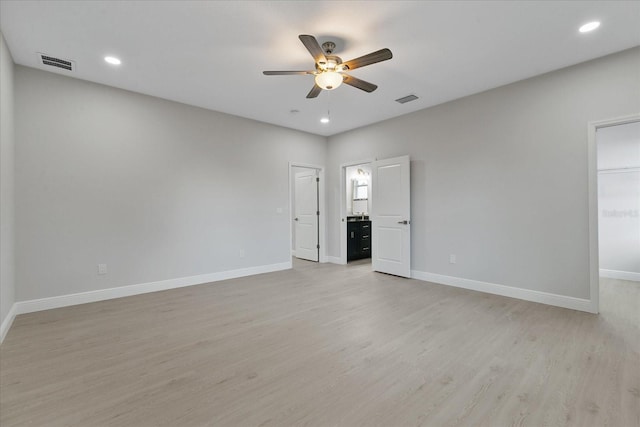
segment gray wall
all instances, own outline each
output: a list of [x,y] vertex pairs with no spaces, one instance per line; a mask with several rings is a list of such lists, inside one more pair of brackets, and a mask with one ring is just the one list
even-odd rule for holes
[[[16,93],[16,167],[17,297],[19,301],[286,262],[290,260],[288,201],[288,162],[324,163],[326,148],[326,138],[125,91],[24,67],[17,66],[15,75]],[[97,263],[107,263],[108,275],[97,274]]]
[[0,323],[4,322],[15,300],[14,261],[14,159],[15,148],[14,133],[14,64],[4,38],[0,32],[0,167]]
[[[412,269],[583,298],[589,298],[586,122],[640,112],[640,49],[634,49],[339,135],[325,138],[18,66],[15,70],[16,164],[16,297],[19,301],[289,261],[288,161],[326,165],[329,218],[329,256],[339,256],[340,164],[372,157],[385,158],[407,154],[412,157]],[[97,276],[97,263],[108,264],[108,275]],[[448,264],[448,254],[456,254],[458,263]]]
[[[589,298],[588,260],[587,125],[590,121],[617,117],[640,112],[640,47],[626,51],[345,133],[329,138],[327,167],[330,172],[328,187],[329,221],[329,256],[339,256],[339,164],[373,156],[380,159],[408,154],[411,158],[412,242],[412,269],[422,271],[581,298]],[[457,264],[448,264],[449,254],[457,254]]]
[[[599,243],[599,268],[619,272],[640,274],[640,122],[604,128],[597,131],[598,179]],[[637,168],[632,171],[627,168]]]

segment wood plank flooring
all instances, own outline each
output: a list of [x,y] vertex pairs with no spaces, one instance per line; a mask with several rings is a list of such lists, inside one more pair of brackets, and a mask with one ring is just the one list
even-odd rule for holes
[[340,266],[296,261],[292,270],[18,316],[0,349],[0,424],[4,426],[329,426],[640,426],[640,283],[603,279],[600,316],[370,272],[367,264]]

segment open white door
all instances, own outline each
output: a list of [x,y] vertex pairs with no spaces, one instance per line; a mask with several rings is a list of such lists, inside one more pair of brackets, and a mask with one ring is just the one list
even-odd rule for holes
[[408,155],[373,162],[372,175],[372,190],[373,194],[372,203],[372,266],[375,271],[406,277],[410,277],[410,164]]
[[318,217],[319,213],[318,200],[318,190],[317,171],[313,171],[298,173],[295,176],[295,205],[294,209],[295,233],[295,257],[313,261],[319,261],[319,246]]

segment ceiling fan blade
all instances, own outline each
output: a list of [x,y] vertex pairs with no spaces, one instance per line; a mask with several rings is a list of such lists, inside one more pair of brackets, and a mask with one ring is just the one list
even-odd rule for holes
[[304,45],[313,57],[316,63],[326,63],[327,60],[321,47],[315,37],[310,35],[299,35],[299,38]]
[[369,54],[344,62],[342,65],[351,70],[369,65],[391,59],[392,57],[392,52],[388,49],[385,48]]
[[263,71],[264,76],[265,75],[303,75],[314,74],[314,72],[312,71]]
[[357,88],[370,93],[376,90],[378,86],[374,84],[368,82],[354,77],[346,74],[343,74],[344,77],[343,82],[346,84]]
[[321,93],[322,89],[322,88],[317,85],[317,84],[314,84],[314,86],[311,90],[307,95],[306,98],[315,98]]

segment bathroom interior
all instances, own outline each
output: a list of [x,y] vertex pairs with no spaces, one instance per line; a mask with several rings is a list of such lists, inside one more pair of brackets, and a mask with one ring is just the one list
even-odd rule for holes
[[369,216],[371,209],[371,168],[370,164],[363,164],[346,167],[346,182],[347,236],[347,263],[357,261],[360,263],[371,261],[371,222]]

